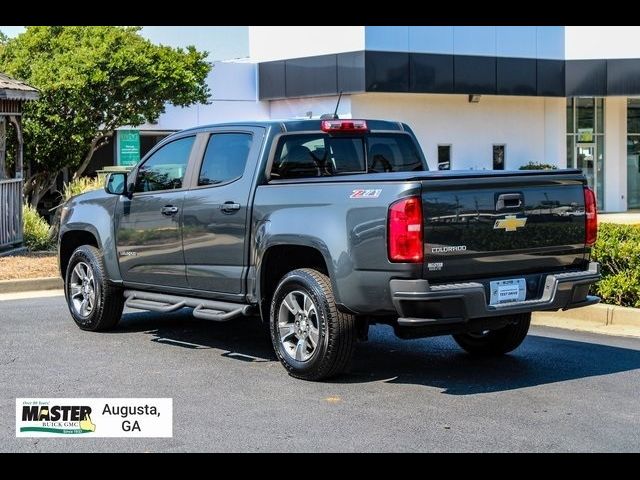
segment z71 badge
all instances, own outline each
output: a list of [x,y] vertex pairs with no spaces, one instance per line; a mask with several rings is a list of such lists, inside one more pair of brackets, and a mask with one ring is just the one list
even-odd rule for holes
[[378,198],[383,190],[381,189],[356,189],[351,192],[350,198]]

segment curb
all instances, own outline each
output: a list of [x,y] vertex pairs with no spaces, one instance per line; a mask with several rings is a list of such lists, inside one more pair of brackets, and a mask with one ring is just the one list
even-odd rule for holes
[[617,335],[627,335],[640,337],[640,309],[603,304],[595,305],[564,311],[550,312],[534,312],[532,325],[541,325],[574,330],[577,330]]
[[17,248],[13,248],[0,252],[0,257],[5,257],[17,255],[28,252],[28,248],[26,247],[15,247]]
[[7,293],[14,293],[30,291],[51,290],[64,288],[63,282],[60,277],[40,277],[40,278],[6,280],[0,281],[0,294]]

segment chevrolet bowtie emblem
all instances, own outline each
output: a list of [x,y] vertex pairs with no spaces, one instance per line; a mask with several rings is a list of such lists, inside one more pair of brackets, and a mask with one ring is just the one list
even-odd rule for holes
[[508,215],[504,219],[496,220],[493,229],[504,229],[508,232],[511,231],[515,231],[519,228],[525,226],[527,218],[517,218],[513,215]]

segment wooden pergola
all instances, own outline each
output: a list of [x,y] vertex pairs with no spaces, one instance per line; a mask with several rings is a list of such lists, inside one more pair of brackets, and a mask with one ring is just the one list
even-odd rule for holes
[[[24,103],[38,98],[38,90],[22,82],[0,73],[0,250],[19,244],[23,241],[22,216],[23,167],[23,140],[21,120]],[[8,145],[7,131],[10,124],[15,130],[15,144]],[[13,150],[13,165],[11,169],[7,169],[7,152]]]

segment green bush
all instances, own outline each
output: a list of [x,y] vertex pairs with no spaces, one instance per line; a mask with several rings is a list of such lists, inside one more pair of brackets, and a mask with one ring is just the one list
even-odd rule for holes
[[23,237],[25,246],[29,248],[30,251],[47,250],[52,249],[53,243],[49,238],[49,226],[45,219],[31,205],[25,204],[23,207]]
[[66,202],[70,198],[85,192],[98,189],[103,188],[104,184],[104,180],[99,178],[84,177],[80,177],[64,185],[62,197],[62,203]]
[[622,225],[601,223],[598,230],[598,239],[592,251],[592,259],[600,262],[603,278],[595,287],[595,294],[601,296],[605,303],[640,308],[640,225]]
[[557,166],[549,164],[533,162],[529,162],[528,164],[520,166],[518,170],[556,170]]

